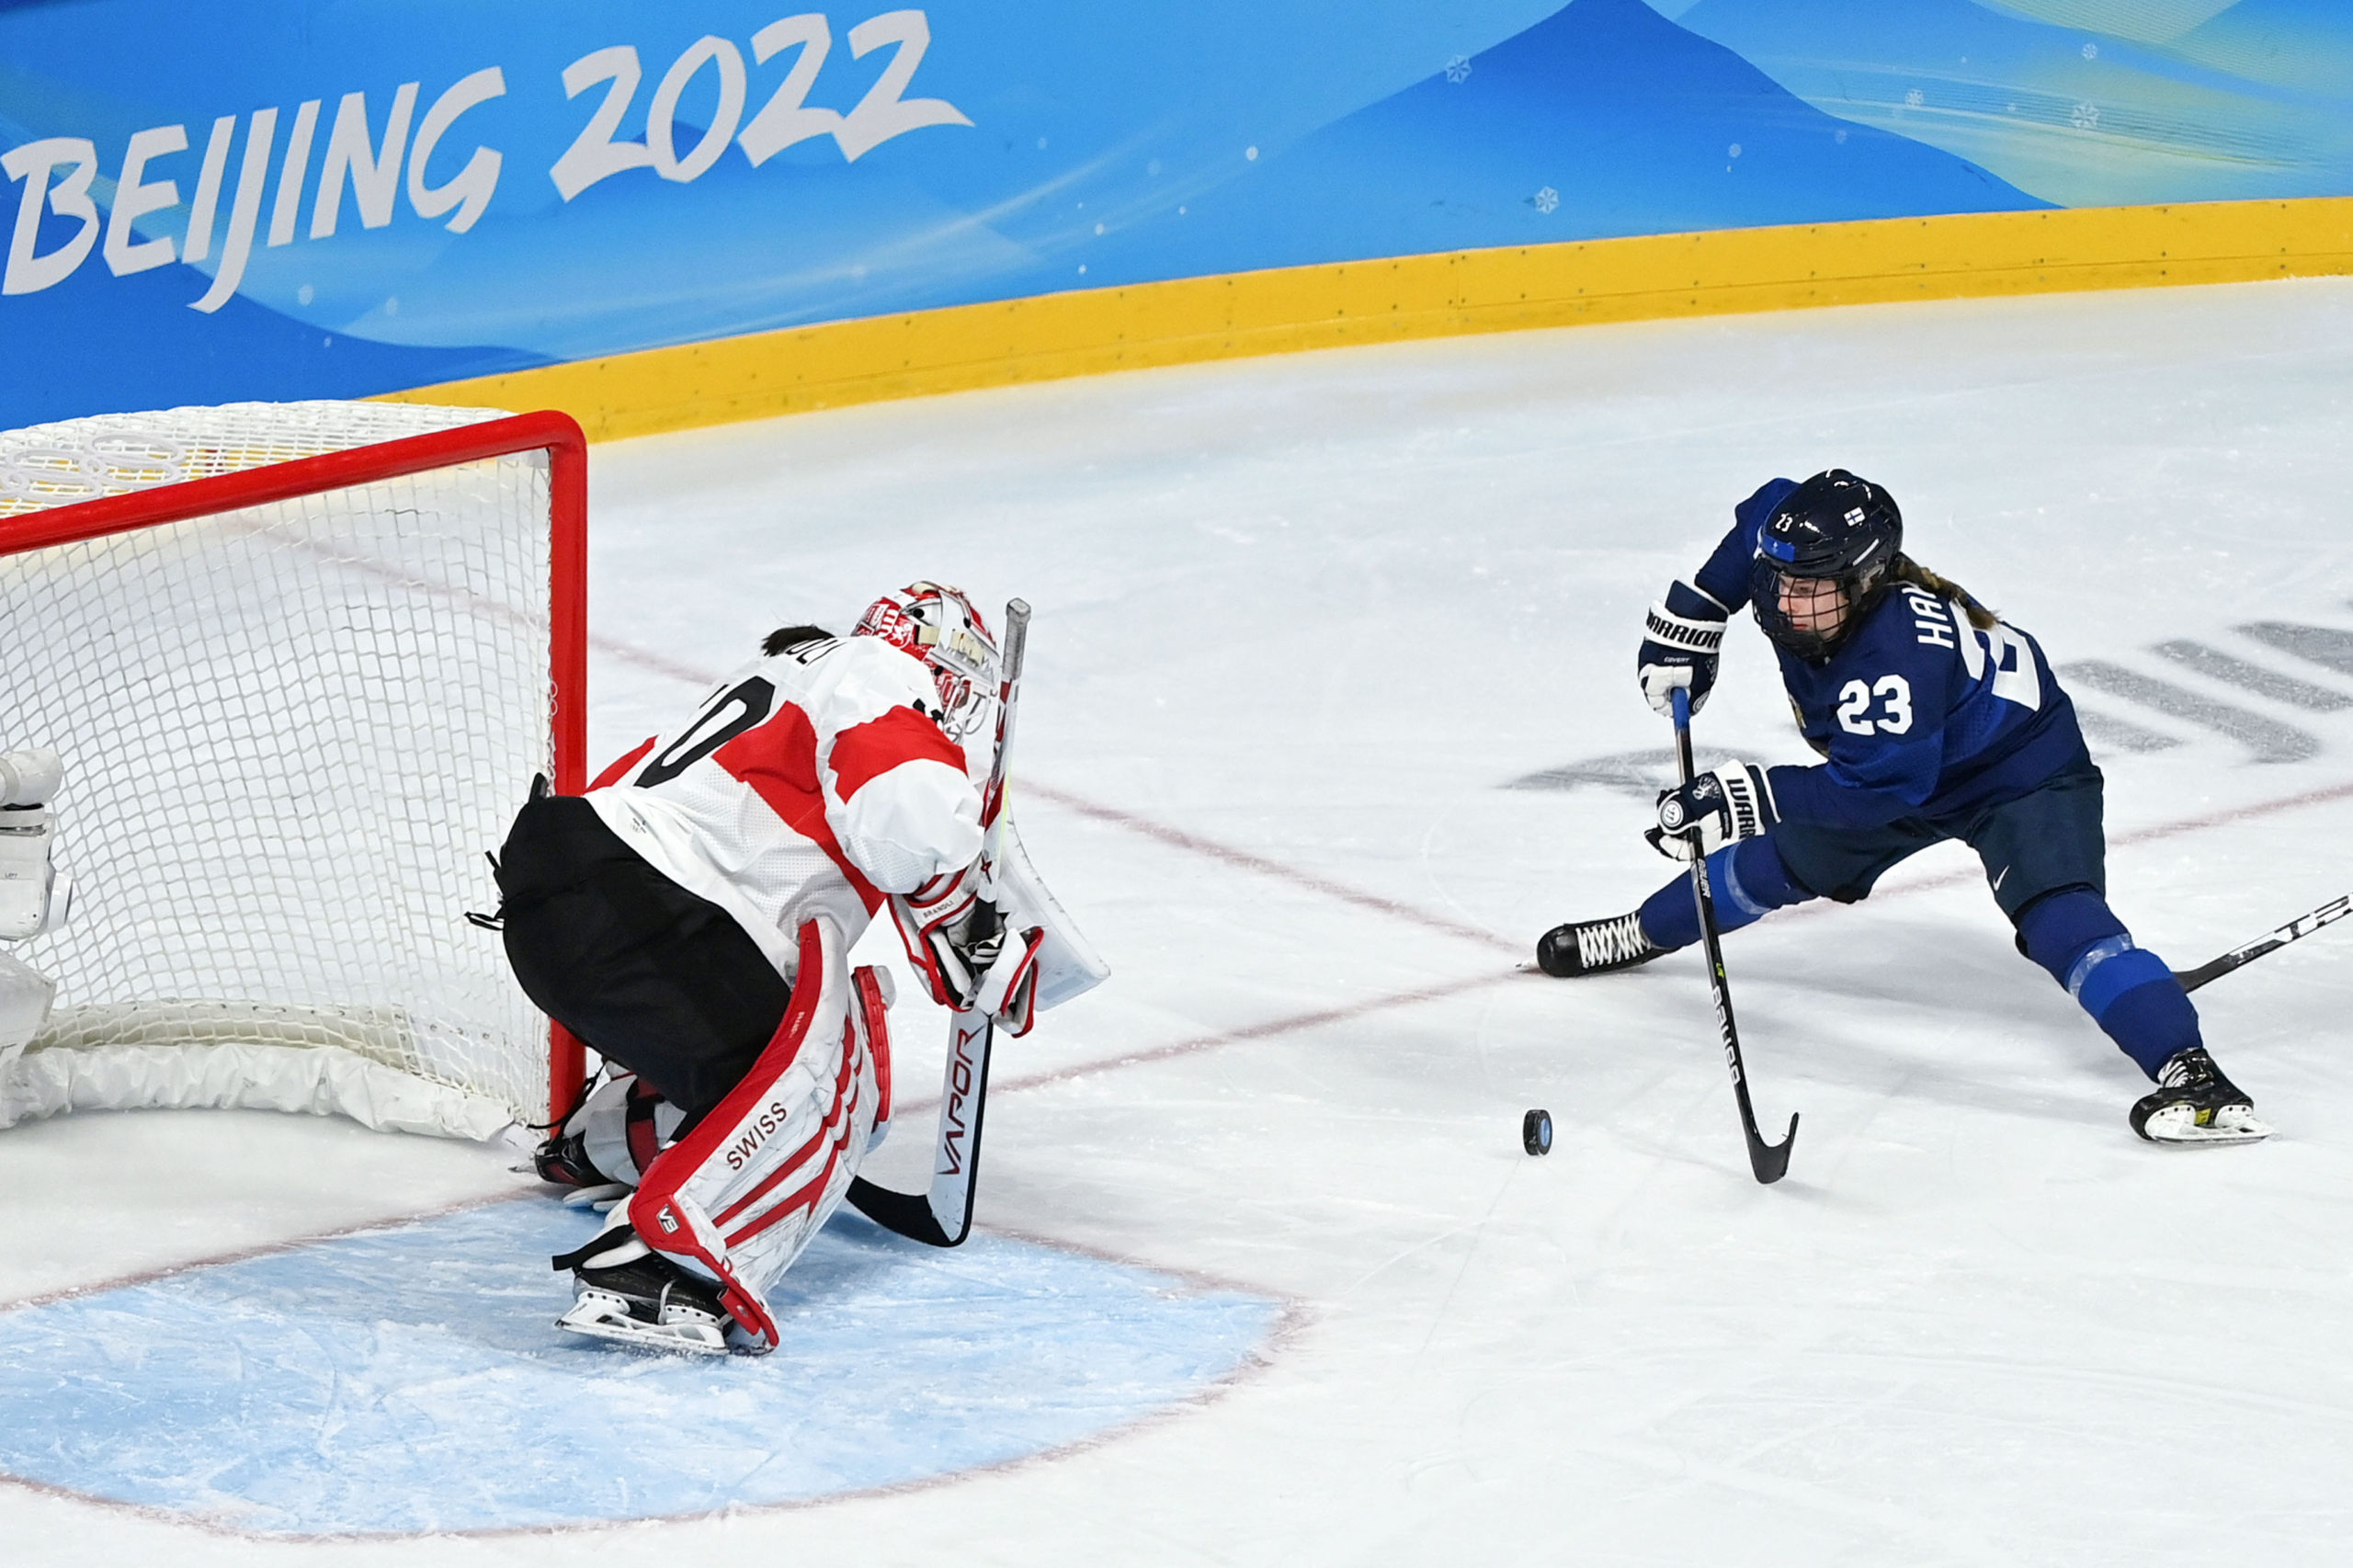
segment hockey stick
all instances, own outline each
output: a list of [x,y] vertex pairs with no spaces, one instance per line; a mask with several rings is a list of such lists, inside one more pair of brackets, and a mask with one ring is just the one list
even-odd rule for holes
[[[918,1194],[902,1193],[853,1176],[847,1200],[874,1222],[899,1234],[938,1247],[957,1247],[968,1237],[974,1210],[993,1028],[989,1014],[970,1010],[953,1011],[936,1139],[934,1168],[928,1190]],[[994,758],[982,802],[983,881],[994,869],[999,851],[1009,750],[1031,607],[1017,597],[1007,603]],[[988,919],[998,919],[995,908],[986,906]]]
[[2346,894],[2193,970],[2174,972],[2185,992],[2192,991],[2258,958],[2309,935],[2353,912],[2353,894]]
[[[1717,1021],[1726,1063],[1732,1077],[1746,1146],[1755,1177],[1761,1184],[1773,1184],[1785,1175],[1799,1120],[1797,1113],[1791,1115],[1788,1133],[1779,1145],[1768,1144],[1760,1135],[1749,1094],[1722,954],[1706,858],[1696,833],[1692,836],[1692,881]],[[1671,696],[1681,783],[1688,786],[1695,778],[1688,689],[1677,687]]]

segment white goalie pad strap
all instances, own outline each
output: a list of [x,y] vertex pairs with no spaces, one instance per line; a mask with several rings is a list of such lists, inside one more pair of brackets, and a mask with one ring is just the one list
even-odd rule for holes
[[1645,636],[1650,640],[1666,646],[1703,653],[1715,653],[1720,649],[1726,625],[1726,621],[1693,619],[1676,615],[1662,602],[1653,605],[1646,613]]
[[662,1097],[632,1073],[618,1072],[599,1082],[563,1124],[563,1135],[582,1134],[584,1153],[597,1171],[610,1181],[634,1187],[664,1146],[672,1141],[684,1119],[683,1110]]
[[[1011,937],[1035,948],[1034,1009],[1042,1011],[1058,1006],[1098,985],[1109,973],[1106,963],[1041,880],[1028,855],[1009,813],[999,822],[1000,839],[987,892],[1002,912]],[[1043,938],[1033,944],[1026,943],[1027,933],[1041,930]]]
[[779,1338],[764,1295],[841,1203],[869,1144],[878,1106],[877,1071],[852,1001],[858,987],[847,967],[842,935],[828,916],[817,915],[801,926],[796,983],[784,1020],[750,1074],[682,1140],[656,1158],[629,1206],[631,1221],[647,1244],[714,1278],[737,1325],[764,1349],[774,1349]]

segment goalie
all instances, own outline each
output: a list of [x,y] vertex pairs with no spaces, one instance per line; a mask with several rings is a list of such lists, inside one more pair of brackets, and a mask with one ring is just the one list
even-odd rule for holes
[[[516,977],[535,1004],[605,1058],[607,1077],[540,1151],[537,1166],[551,1182],[631,1193],[591,1244],[555,1262],[574,1273],[575,1301],[558,1326],[594,1336],[673,1350],[775,1349],[779,1336],[764,1295],[840,1204],[889,1118],[888,976],[845,955],[887,904],[916,971],[942,1005],[983,1010],[1014,1036],[1028,1032],[1040,1002],[1040,975],[1063,951],[1063,917],[1007,831],[990,886],[982,886],[983,801],[996,699],[998,643],[961,590],[922,581],[876,600],[847,639],[809,625],[780,628],[680,726],[629,752],[576,798],[533,790],[497,861],[506,949]],[[1049,983],[1048,1002],[1075,992]]]

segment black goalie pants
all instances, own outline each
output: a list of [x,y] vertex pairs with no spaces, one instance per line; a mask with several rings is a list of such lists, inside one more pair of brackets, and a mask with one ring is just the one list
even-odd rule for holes
[[518,812],[498,861],[506,950],[513,971],[533,1003],[598,1054],[634,1072],[692,1119],[712,1108],[748,1073],[780,1025],[790,988],[731,915],[663,875],[614,835],[584,798],[536,794]]

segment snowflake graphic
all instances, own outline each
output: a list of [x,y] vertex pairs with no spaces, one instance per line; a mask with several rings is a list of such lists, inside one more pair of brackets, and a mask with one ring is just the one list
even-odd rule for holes
[[1461,85],[1472,73],[1472,67],[1470,60],[1461,54],[1449,59],[1443,69],[1449,84]]
[[2071,115],[2071,122],[2076,129],[2087,131],[2097,129],[2099,116],[2097,106],[2086,102],[2079,102],[2074,106]]
[[1904,100],[1907,107],[1919,108],[1924,104],[1925,95],[1921,89],[1914,88],[1906,92]]
[[1549,214],[1556,210],[1560,203],[1559,192],[1553,187],[1548,186],[1541,188],[1529,199],[1540,213]]

